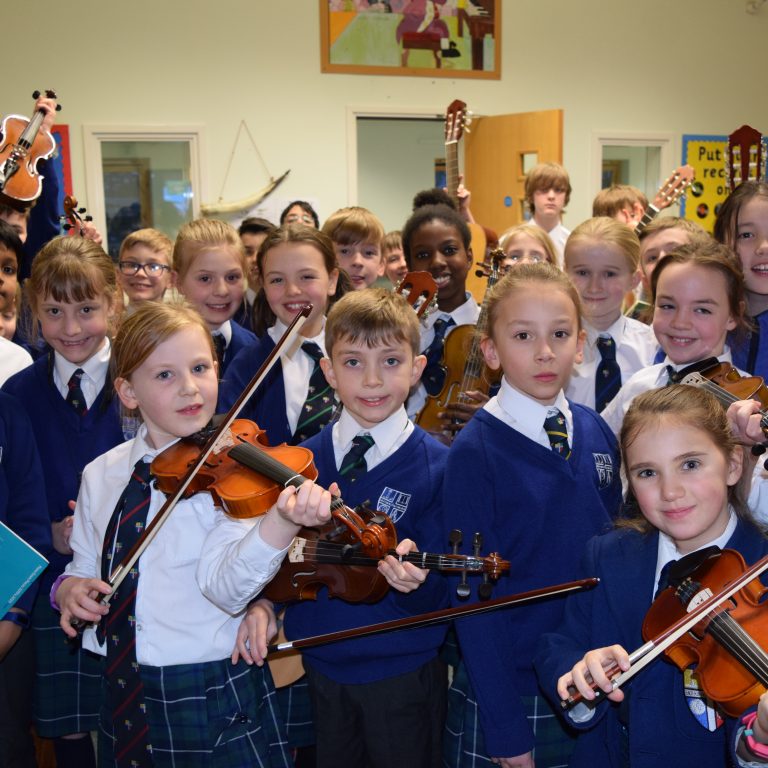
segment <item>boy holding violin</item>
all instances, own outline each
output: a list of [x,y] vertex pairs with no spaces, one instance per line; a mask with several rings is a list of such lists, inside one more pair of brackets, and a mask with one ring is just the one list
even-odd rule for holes
[[[401,540],[396,550],[401,556],[415,550],[414,539],[425,549],[444,549],[440,496],[447,449],[408,419],[404,405],[411,387],[418,381],[426,360],[419,353],[419,322],[403,297],[381,288],[349,293],[334,306],[327,317],[325,343],[328,356],[321,361],[323,372],[344,406],[339,419],[303,444],[313,451],[321,485],[336,482],[348,506],[370,502],[371,508],[389,515]],[[445,625],[348,640],[304,650],[304,660],[316,729],[317,766],[335,768],[340,765],[411,768],[439,767],[447,685],[446,670],[437,655],[445,634]],[[316,599],[288,604],[285,621],[286,638],[293,639],[380,622],[438,609],[448,603],[444,580],[389,555],[377,568],[394,589],[373,604],[351,603],[323,586]],[[272,604],[263,598],[252,606],[239,634],[236,655],[261,665],[266,651],[266,640],[276,632]]]

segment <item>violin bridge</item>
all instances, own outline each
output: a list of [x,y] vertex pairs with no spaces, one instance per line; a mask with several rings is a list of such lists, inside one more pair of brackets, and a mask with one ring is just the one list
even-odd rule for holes
[[212,454],[217,454],[228,449],[233,447],[237,444],[230,429],[227,429],[219,438],[216,442],[212,450]]
[[304,551],[306,546],[307,540],[304,538],[298,536],[294,538],[287,554],[287,561],[293,563],[300,563],[304,562]]

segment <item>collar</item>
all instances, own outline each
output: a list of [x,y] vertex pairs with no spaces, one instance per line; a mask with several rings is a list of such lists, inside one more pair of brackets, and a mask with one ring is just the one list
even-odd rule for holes
[[[697,362],[696,360],[690,363],[678,364],[673,363],[669,357],[665,356],[664,360],[658,366],[660,370],[657,377],[657,386],[664,386],[668,380],[667,366],[670,366],[673,370],[678,371]],[[732,363],[732,360],[730,348],[726,345],[722,354],[717,357],[718,362]]]
[[[287,358],[292,359],[301,348],[302,344],[307,341],[316,342],[321,349],[325,354],[325,317],[323,317],[321,330],[315,337],[306,337],[299,335],[292,344],[283,351],[282,356]],[[267,329],[267,333],[275,344],[280,340],[286,331],[288,326],[278,319],[277,319],[273,325]]]
[[[659,531],[657,563],[656,568],[656,578],[654,583],[658,584],[660,573],[664,565],[668,562],[679,559],[684,556],[677,548],[672,539],[666,534]],[[738,524],[738,517],[733,509],[729,507],[729,520],[723,533],[717,538],[699,547],[693,551],[698,551],[707,547],[716,546],[723,549],[731,538]]]
[[626,328],[626,317],[620,316],[609,328],[603,331],[598,331],[586,321],[583,321],[583,327],[587,335],[587,343],[591,348],[596,348],[597,338],[601,336],[605,337],[609,336],[612,337],[617,347],[621,344]]
[[212,331],[212,335],[221,335],[224,339],[225,343],[225,347],[229,347],[232,337],[232,330],[231,321],[227,320],[218,328]]
[[131,469],[141,458],[150,463],[158,455],[173,444],[180,438],[175,438],[162,447],[156,449],[149,445],[148,440],[148,436],[146,424],[142,423],[139,427],[130,449],[129,461]]
[[408,425],[408,417],[404,406],[402,406],[383,421],[368,429],[361,426],[356,420],[346,409],[342,409],[341,414],[335,428],[335,435],[338,446],[344,455],[351,447],[353,438],[359,434],[368,434],[372,436],[379,453],[385,456],[389,454],[393,446]]
[[465,292],[465,301],[450,313],[440,310],[430,313],[427,323],[427,328],[433,328],[435,321],[440,318],[446,319],[453,319],[456,325],[472,325],[476,323],[479,310],[478,304],[469,292]]
[[100,389],[106,380],[108,371],[111,352],[111,344],[109,338],[105,337],[104,342],[98,350],[87,360],[81,364],[73,364],[57,352],[54,352],[54,368],[59,379],[64,385],[68,382],[73,374],[78,368],[83,370],[85,375]]
[[566,420],[570,440],[572,441],[573,430],[572,426],[573,422],[570,408],[562,389],[553,404],[544,405],[524,394],[511,385],[504,375],[497,398],[497,402],[502,409],[513,421],[519,431],[527,435],[535,435],[542,431],[545,420],[549,412],[555,408],[561,411]]

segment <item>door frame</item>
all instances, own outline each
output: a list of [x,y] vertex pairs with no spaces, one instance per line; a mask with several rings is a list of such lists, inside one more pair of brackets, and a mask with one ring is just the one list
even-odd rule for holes
[[346,110],[347,159],[347,205],[353,206],[358,204],[358,158],[357,119],[363,117],[389,119],[397,118],[414,119],[436,119],[445,120],[445,108],[439,108],[431,110],[423,107],[390,107],[355,105],[347,105]]

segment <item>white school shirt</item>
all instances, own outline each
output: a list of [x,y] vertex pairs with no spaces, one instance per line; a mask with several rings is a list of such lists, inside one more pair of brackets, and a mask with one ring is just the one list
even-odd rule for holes
[[333,426],[332,439],[336,469],[340,469],[344,457],[352,447],[352,439],[359,434],[369,434],[374,440],[374,444],[366,451],[365,456],[367,471],[371,471],[391,455],[403,445],[414,431],[414,425],[407,416],[404,406],[400,408],[384,420],[370,428],[362,427],[350,413],[343,409],[339,419]]
[[31,355],[21,346],[0,336],[0,385],[2,385],[8,378],[32,364],[33,361]]
[[[240,619],[238,615],[277,571],[287,550],[277,550],[259,537],[260,517],[247,520],[232,520],[214,505],[209,493],[198,493],[178,504],[141,557],[136,607],[136,655],[139,663],[154,666],[207,662],[228,658],[232,652]],[[142,425],[136,438],[112,449],[86,466],[76,506],[71,544],[75,556],[64,572],[69,576],[101,578],[101,554],[107,525],[137,461],[143,457],[150,460],[164,449],[155,450],[146,443],[146,426]],[[103,656],[107,649],[98,642],[94,627],[89,627],[83,634],[83,647]],[[165,495],[153,487],[147,521],[151,521],[165,502]]]
[[78,368],[84,372],[80,380],[80,386],[86,401],[86,406],[90,408],[104,386],[108,372],[111,353],[110,339],[105,337],[103,345],[88,360],[81,364],[73,364],[57,352],[54,352],[53,383],[61,396],[66,399],[68,392],[68,383],[71,377]]
[[[643,392],[662,387],[667,385],[669,378],[667,370],[667,364],[676,370],[680,370],[691,364],[675,364],[666,356],[664,361],[650,366],[637,372],[624,384],[618,393],[600,414],[614,433],[618,436],[625,415],[635,397]],[[717,358],[719,362],[732,363],[730,349],[726,346],[722,355]],[[740,371],[743,376],[749,375]]]
[[557,224],[553,229],[548,231],[536,222],[535,217],[531,217],[529,223],[533,224],[546,232],[555,247],[557,259],[557,265],[560,269],[564,269],[564,251],[567,239],[571,233],[562,223]]
[[548,449],[552,448],[549,438],[544,428],[544,421],[553,409],[559,409],[565,419],[569,445],[573,448],[574,433],[573,417],[567,400],[562,389],[552,405],[544,405],[522,393],[509,384],[503,376],[499,392],[482,407],[498,419],[538,444]]
[[[421,354],[425,353],[434,338],[434,323],[440,318],[447,320],[453,319],[455,325],[450,328],[444,337],[446,340],[456,327],[463,325],[476,325],[480,312],[480,308],[470,293],[466,292],[465,302],[450,313],[438,310],[430,314],[421,332]],[[411,391],[406,407],[409,418],[414,419],[424,406],[428,395],[423,385],[420,381]]]
[[616,360],[620,369],[622,382],[626,382],[638,371],[652,364],[658,348],[658,343],[651,327],[638,321],[621,315],[618,320],[605,331],[598,331],[586,322],[583,323],[587,336],[584,348],[583,361],[574,365],[573,372],[566,391],[567,397],[574,402],[595,408],[595,381],[601,358],[597,343],[598,336],[611,336],[616,346]]
[[215,330],[211,331],[212,335],[221,335],[224,339],[225,345],[225,349],[229,347],[232,337],[232,331],[231,322],[232,321],[228,320],[223,323]]
[[[307,353],[300,348],[304,342],[315,342],[325,354],[325,318],[323,318],[322,328],[317,336],[310,338],[300,336],[290,345],[283,350],[280,358],[281,362],[285,397],[287,418],[291,433],[295,433],[298,423],[300,413],[307,397],[309,382],[314,366],[314,362]],[[278,319],[274,325],[266,330],[270,337],[276,344],[288,328]]]

